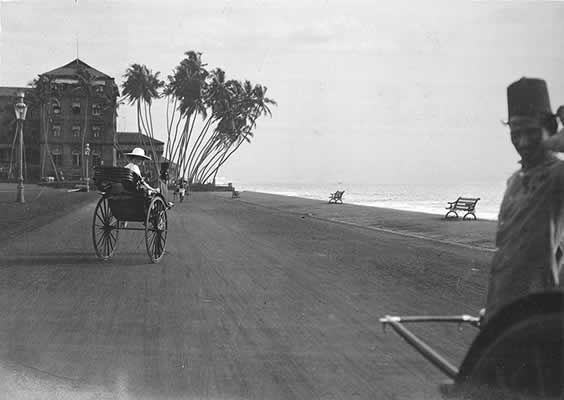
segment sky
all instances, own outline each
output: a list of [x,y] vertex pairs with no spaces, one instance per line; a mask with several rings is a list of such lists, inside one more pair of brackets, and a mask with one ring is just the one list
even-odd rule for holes
[[[133,63],[145,64],[165,78],[189,50],[199,51],[210,69],[221,66],[229,79],[248,80],[268,87],[267,96],[277,101],[272,117],[259,119],[252,143],[243,145],[219,174],[229,181],[251,183],[462,183],[501,183],[519,167],[517,155],[510,142],[508,129],[500,122],[507,118],[506,86],[523,76],[544,78],[548,84],[553,109],[564,102],[564,2],[506,2],[331,0],[226,0],[190,2],[183,0],[0,0],[0,86],[26,85],[37,75],[72,61],[78,53],[81,60],[115,78],[120,86],[126,68]],[[120,107],[119,130],[137,130],[134,108]],[[166,139],[164,100],[154,105],[156,137]]]

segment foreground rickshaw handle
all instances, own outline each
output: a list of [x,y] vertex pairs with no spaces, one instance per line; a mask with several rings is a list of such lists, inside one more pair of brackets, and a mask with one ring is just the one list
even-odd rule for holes
[[379,319],[384,327],[388,324],[409,344],[434,365],[451,379],[455,379],[458,374],[458,369],[433,349],[414,334],[408,329],[401,324],[404,322],[444,322],[467,323],[479,328],[479,318],[466,315],[460,316],[434,316],[409,317],[389,316]]
[[384,318],[380,318],[380,322],[384,324],[388,323],[393,320],[394,321],[402,323],[419,322],[441,322],[460,323],[458,324],[466,323],[478,328],[480,328],[481,318],[469,315],[463,314],[465,315],[445,316],[407,316],[403,317],[399,316],[385,316]]

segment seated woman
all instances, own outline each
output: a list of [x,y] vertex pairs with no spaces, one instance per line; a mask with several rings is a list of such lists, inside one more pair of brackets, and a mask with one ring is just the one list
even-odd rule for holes
[[[151,158],[145,155],[145,151],[141,148],[134,148],[131,153],[125,153],[124,155],[128,157],[129,163],[124,167],[129,169],[139,176],[141,183],[143,187],[149,194],[154,193],[160,193],[160,189],[154,188],[146,182],[141,173],[140,167],[145,160],[151,160]],[[172,207],[173,203],[167,201],[168,208]]]

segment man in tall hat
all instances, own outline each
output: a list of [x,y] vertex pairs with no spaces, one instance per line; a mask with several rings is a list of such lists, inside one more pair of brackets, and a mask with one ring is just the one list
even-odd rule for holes
[[523,78],[511,84],[507,89],[508,109],[508,125],[510,129],[511,141],[520,157],[521,168],[509,178],[499,214],[496,241],[497,252],[493,258],[486,304],[486,321],[502,307],[528,294],[558,287],[564,284],[563,266],[564,260],[564,164],[552,152],[564,150],[561,134],[556,135],[558,123],[551,109],[547,87],[545,81],[540,79]]

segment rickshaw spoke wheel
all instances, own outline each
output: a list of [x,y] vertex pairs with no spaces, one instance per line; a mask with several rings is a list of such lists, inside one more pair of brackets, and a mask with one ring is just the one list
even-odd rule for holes
[[[484,326],[472,345],[459,371],[456,383],[471,393],[486,394],[492,398],[498,398],[502,395],[506,398],[560,398],[564,392],[564,319],[564,293],[557,291],[549,291],[542,293],[531,294],[527,297],[515,302],[499,312]],[[491,397],[494,393],[499,397]]]
[[115,251],[119,237],[118,219],[112,214],[108,199],[103,196],[98,202],[95,209],[92,226],[92,238],[94,247],[97,257],[103,260],[109,260],[113,255]]
[[155,263],[159,262],[164,254],[165,248],[168,225],[167,220],[166,207],[163,200],[159,197],[155,197],[151,202],[146,216],[145,231],[145,239],[147,252],[152,262]]

